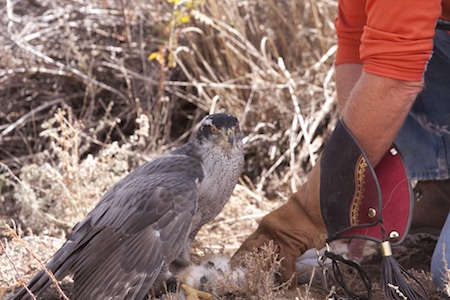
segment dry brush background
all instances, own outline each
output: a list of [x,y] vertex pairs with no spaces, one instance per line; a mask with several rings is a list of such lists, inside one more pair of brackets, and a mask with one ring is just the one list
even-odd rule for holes
[[[241,180],[224,212],[200,233],[194,253],[199,256],[218,253],[228,255],[234,252],[245,237],[252,232],[261,216],[284,202],[287,196],[298,188],[320,152],[337,118],[332,64],[336,48],[333,23],[337,5],[337,0],[265,0],[261,1],[215,0],[184,1],[178,0],[2,0],[0,8],[1,27],[0,36],[0,216],[2,225],[8,224],[21,239],[14,238],[3,226],[0,262],[0,293],[27,280],[40,267],[38,260],[45,262],[61,244],[74,224],[85,216],[108,187],[138,165],[186,141],[195,126],[207,112],[225,111],[237,115],[245,135],[246,166]],[[288,297],[303,299],[326,297],[309,284]],[[235,296],[257,295],[254,287]]]

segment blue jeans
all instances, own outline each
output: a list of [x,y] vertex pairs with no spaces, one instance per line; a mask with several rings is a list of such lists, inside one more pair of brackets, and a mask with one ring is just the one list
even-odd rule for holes
[[[444,180],[450,178],[450,58],[450,34],[446,31],[437,29],[434,39],[434,51],[425,74],[425,88],[418,96],[395,142],[403,156],[407,170],[413,180]],[[436,286],[441,289],[445,287],[443,256],[443,245],[445,245],[445,257],[450,268],[450,217],[448,217],[442,230],[432,258],[431,271]]]
[[[450,283],[450,270],[446,270],[445,264],[450,269],[450,214],[447,218],[437,244],[436,245],[432,258],[431,263],[430,271],[433,276],[433,280],[436,285],[440,290],[444,291],[445,286]],[[448,290],[446,294],[447,300],[450,295]],[[449,272],[447,278],[445,276],[446,272]],[[444,257],[446,262],[444,264]]]
[[395,142],[403,156],[408,172],[412,179],[417,180],[441,180],[450,178],[450,65],[450,35],[447,31],[441,30],[436,30],[436,35],[434,39],[434,50],[433,55],[429,62],[427,70],[425,73],[425,88],[418,96],[404,124],[397,137]]

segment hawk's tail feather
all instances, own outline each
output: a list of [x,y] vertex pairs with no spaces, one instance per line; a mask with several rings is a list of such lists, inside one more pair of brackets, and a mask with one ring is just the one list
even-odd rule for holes
[[[66,241],[66,243],[59,249],[48,263],[47,262],[46,269],[51,272],[52,272],[56,280],[61,280],[70,273],[70,269],[72,265],[75,258],[72,254],[73,254],[73,249],[76,244],[72,241]],[[40,295],[43,292],[51,285],[53,281],[47,273],[46,270],[40,270],[27,284],[28,290],[36,296]],[[31,299],[31,296],[27,290],[23,288],[12,298],[9,300],[20,300]]]
[[[42,270],[32,278],[27,284],[28,289],[32,292],[34,296],[38,295],[46,289],[51,285],[52,281],[49,276],[48,276],[44,270]],[[10,300],[20,300],[29,299],[32,297],[31,296],[25,288],[23,288]]]

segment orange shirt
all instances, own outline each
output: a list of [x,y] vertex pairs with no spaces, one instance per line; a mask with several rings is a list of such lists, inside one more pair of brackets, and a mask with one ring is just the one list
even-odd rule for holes
[[362,63],[365,71],[374,74],[402,80],[421,81],[427,64],[431,56],[433,47],[433,39],[436,22],[439,17],[450,19],[450,0],[344,0],[339,0],[338,11],[338,16],[335,21],[336,30],[338,38],[338,49],[335,64],[350,63]]

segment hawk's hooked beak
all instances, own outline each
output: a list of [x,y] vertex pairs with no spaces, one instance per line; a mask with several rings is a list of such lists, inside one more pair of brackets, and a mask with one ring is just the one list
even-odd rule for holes
[[224,135],[225,139],[231,144],[234,144],[235,138],[235,131],[231,128],[227,128]]

